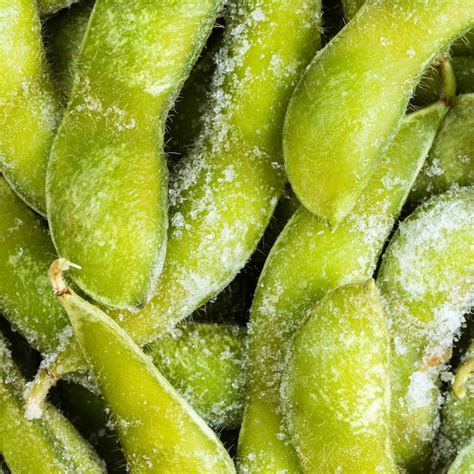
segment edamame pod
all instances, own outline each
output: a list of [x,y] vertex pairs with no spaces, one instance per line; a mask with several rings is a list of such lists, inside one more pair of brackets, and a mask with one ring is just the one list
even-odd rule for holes
[[67,103],[73,84],[74,77],[76,69],[76,64],[80,49],[95,0],[83,0],[78,4],[71,5],[71,7],[45,22],[45,39],[47,52],[52,68],[54,79],[63,102]]
[[0,175],[0,311],[13,327],[24,336],[33,347],[44,354],[49,354],[56,350],[62,339],[63,332],[70,324],[62,307],[51,292],[47,273],[51,260],[55,258],[55,252],[47,229],[43,221],[18,198]]
[[24,417],[24,410],[22,402],[22,393],[25,383],[17,369],[14,365],[4,339],[0,335],[0,450],[10,470],[16,474],[35,472],[39,474],[67,474],[73,472],[78,472],[90,474],[105,472],[103,464],[97,457],[90,446],[82,439],[69,422],[54,408],[48,405],[45,411],[45,415],[41,420],[27,421]]
[[254,298],[250,316],[247,370],[247,399],[239,442],[239,461],[242,472],[262,473],[283,471],[298,472],[298,462],[287,438],[280,409],[280,381],[289,340],[304,318],[308,310],[331,289],[371,277],[384,243],[430,148],[438,127],[447,110],[445,105],[439,103],[406,117],[398,134],[353,212],[334,231],[320,219],[301,207],[290,220],[272,249],[261,275]]
[[38,212],[44,214],[46,210],[45,197],[45,181],[47,162],[55,131],[60,118],[61,108],[52,83],[46,62],[41,34],[41,27],[35,0],[0,0],[0,170],[22,199]]
[[[222,53],[220,53],[213,85],[213,99],[205,118],[204,132],[194,151],[183,162],[183,167],[171,186],[172,203],[166,261],[151,302],[140,313],[108,311],[140,347],[153,341],[222,290],[243,266],[256,247],[272,214],[285,181],[281,166],[281,132],[286,106],[295,82],[319,44],[320,0],[299,0],[295,3],[284,0],[250,0],[231,3]],[[71,368],[70,361],[80,353],[77,346],[70,345],[50,369],[58,376]],[[46,379],[40,376],[38,386]]]
[[103,312],[81,298],[65,285],[60,272],[68,268],[68,263],[61,259],[54,262],[50,271],[54,292],[59,297],[69,316],[81,348],[89,364],[103,396],[113,415],[126,459],[132,471],[141,472],[163,472],[176,473],[213,472],[220,473],[235,472],[231,459],[213,432],[193,410],[177,393],[145,354],[140,350],[126,333]]
[[366,282],[341,287],[327,294],[310,312],[308,318],[297,332],[291,345],[282,390],[282,395],[286,419],[292,442],[298,454],[303,472],[309,473],[340,472],[375,473],[398,473],[391,450],[389,429],[390,389],[390,343],[387,324],[373,279]]
[[374,0],[365,4],[356,16],[316,57],[301,79],[292,97],[286,117],[284,135],[284,152],[288,177],[297,197],[308,210],[325,219],[333,226],[338,225],[354,206],[368,182],[383,154],[395,135],[415,86],[424,71],[437,55],[457,37],[474,25],[474,2],[470,0],[440,0],[432,3],[421,0]]
[[237,326],[197,323],[187,323],[178,327],[145,349],[146,354],[152,357],[154,363],[166,378],[191,406],[212,426],[218,428],[237,428],[241,422],[243,407],[243,342],[245,330]]
[[429,458],[438,412],[437,399],[439,395],[438,379],[443,363],[449,359],[454,338],[460,329],[464,315],[473,301],[474,291],[474,187],[459,189],[434,198],[419,208],[401,225],[392,239],[385,253],[377,280],[384,302],[386,315],[389,320],[392,343],[392,443],[398,465],[412,472],[424,469]]
[[142,307],[153,294],[164,259],[167,223],[167,191],[163,144],[164,126],[168,111],[204,44],[222,4],[222,0],[166,0],[156,5],[145,0],[131,1],[98,0],[94,7],[76,66],[76,75],[71,97],[52,149],[48,167],[46,188],[48,215],[53,241],[60,255],[81,266],[81,272],[72,272],[72,277],[79,287],[97,301],[107,306],[125,309]]
[[434,452],[434,463],[439,466],[448,465],[454,458],[460,449],[467,445],[471,439],[474,439],[474,387],[472,383],[472,379],[474,375],[474,340],[467,352],[463,357],[457,370],[451,387],[447,395],[442,409],[440,430]]
[[449,469],[448,474],[471,474],[474,463],[474,440],[472,440],[469,445],[462,449]]
[[67,8],[80,0],[38,0],[38,7],[39,11],[42,16],[46,16],[51,15],[59,11],[59,10]]
[[474,138],[472,131],[474,124],[474,94],[468,94],[457,97],[454,105],[443,121],[427,160],[418,177],[409,198],[409,202],[413,203],[423,201],[432,195],[441,194],[455,184],[463,186],[474,184]]

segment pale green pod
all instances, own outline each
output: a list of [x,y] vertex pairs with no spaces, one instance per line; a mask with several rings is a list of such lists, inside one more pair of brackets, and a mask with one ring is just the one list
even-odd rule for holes
[[42,214],[46,213],[45,192],[45,181],[47,162],[55,131],[60,118],[61,110],[46,62],[41,33],[41,27],[35,0],[0,0],[0,170],[19,195],[33,208]]
[[457,453],[474,438],[474,342],[471,342],[470,346],[456,370],[452,384],[446,396],[441,413],[441,424],[435,446],[433,455],[435,465],[442,468],[452,462]]
[[[219,55],[216,73],[213,80],[211,104],[204,118],[204,132],[192,153],[182,160],[182,167],[171,184],[170,226],[165,264],[155,289],[155,296],[141,312],[108,311],[140,347],[157,338],[221,291],[246,263],[262,236],[284,187],[285,178],[282,167],[281,133],[286,106],[297,78],[319,45],[320,0],[300,0],[296,3],[285,0],[253,0],[232,3],[228,14],[223,48]],[[57,376],[71,369],[71,361],[81,353],[75,345],[70,345],[51,369]]]
[[309,313],[308,318],[297,331],[290,347],[282,388],[282,397],[286,421],[293,444],[300,460],[302,471],[306,473],[398,473],[392,453],[390,441],[390,342],[387,324],[377,289],[373,280],[362,283],[343,286],[327,294]]
[[359,12],[315,58],[302,77],[292,97],[286,117],[283,143],[287,174],[297,197],[306,208],[335,226],[351,211],[368,182],[383,154],[396,134],[413,91],[423,72],[442,51],[457,37],[474,25],[474,0],[439,0],[432,2],[421,0],[374,0],[366,3]]
[[419,175],[409,196],[409,202],[414,203],[423,201],[433,195],[441,194],[455,184],[463,186],[474,184],[474,137],[472,133],[474,126],[474,94],[466,94],[456,98],[454,105],[444,120],[442,124],[426,162]]
[[57,88],[61,96],[63,102],[67,103],[73,84],[77,59],[79,55],[80,49],[95,0],[82,0],[79,4],[75,4],[66,10],[53,17],[44,24],[45,32],[45,42],[48,56]]
[[392,343],[392,423],[393,447],[399,466],[415,472],[424,471],[428,462],[438,417],[439,375],[444,363],[449,359],[454,338],[459,331],[466,312],[472,303],[474,294],[474,187],[455,190],[434,198],[419,208],[400,225],[385,253],[377,280],[384,302],[386,315],[389,321]]
[[18,370],[14,365],[2,335],[0,335],[0,451],[7,465],[13,474],[32,473],[44,474],[81,472],[86,474],[105,473],[105,468],[92,449],[80,436],[67,419],[62,416],[56,409],[49,405],[45,408],[45,416],[40,420],[25,420],[22,393],[25,386],[25,382]]
[[263,473],[283,470],[294,472],[298,470],[298,464],[292,448],[288,444],[280,409],[280,383],[288,342],[312,306],[323,297],[326,292],[342,285],[371,278],[379,255],[412,185],[430,148],[438,127],[448,108],[439,103],[406,117],[398,135],[352,213],[335,229],[329,228],[327,224],[301,207],[290,220],[272,249],[260,278],[252,305],[248,338],[247,385],[248,394],[239,442],[239,461],[242,472]]
[[474,465],[474,439],[465,447],[461,451],[457,456],[453,463],[448,470],[448,474],[472,474]]
[[243,359],[245,330],[236,326],[199,323],[189,323],[181,325],[144,349],[146,354],[152,357],[154,363],[166,378],[203,419],[215,428],[238,428],[242,417],[244,396],[243,379]]
[[59,11],[59,10],[67,8],[78,2],[80,0],[37,0],[39,13],[43,16],[48,16],[53,14]]
[[60,255],[82,267],[81,272],[70,273],[78,286],[95,300],[107,306],[128,309],[142,307],[153,294],[163,263],[166,249],[167,213],[167,173],[163,149],[164,126],[169,109],[200,52],[223,2],[219,0],[166,0],[156,5],[145,0],[118,3],[113,0],[98,0],[94,7],[76,65],[76,75],[71,97],[53,146],[48,166],[46,190],[48,215],[53,241]]
[[69,324],[68,318],[60,304],[51,292],[47,272],[51,262],[55,258],[55,250],[44,222],[16,195],[6,181],[0,175],[0,311],[13,327],[24,336],[35,349],[45,354],[55,351],[60,343],[63,331]]
[[187,403],[177,393],[152,362],[120,327],[104,313],[77,295],[64,284],[60,273],[69,266],[63,259],[53,262],[50,272],[54,290],[68,313],[77,339],[101,392],[113,416],[126,459],[132,472],[201,473],[235,473],[233,463],[225,449],[212,431]]

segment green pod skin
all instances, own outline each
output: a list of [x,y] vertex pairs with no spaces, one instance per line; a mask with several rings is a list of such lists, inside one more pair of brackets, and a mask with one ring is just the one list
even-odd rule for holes
[[80,0],[38,0],[38,9],[41,16],[46,17],[55,13],[63,9],[70,7],[74,4]]
[[459,366],[456,371],[455,377],[452,386],[447,394],[446,399],[441,412],[441,424],[434,452],[434,461],[437,466],[449,465],[453,460],[457,453],[474,438],[474,387],[473,383],[474,365],[474,342],[471,342],[469,349],[463,357]]
[[[76,76],[70,100],[53,146],[48,166],[46,187],[48,219],[54,244],[59,254],[81,266],[81,272],[72,272],[73,279],[80,288],[95,300],[109,307],[131,309],[143,306],[152,295],[163,264],[166,246],[167,212],[167,174],[163,148],[164,125],[169,109],[200,52],[222,5],[222,0],[190,1],[166,0],[156,5],[144,0],[117,3],[113,0],[98,0],[94,7],[76,65]],[[179,20],[170,22],[169,17]]]
[[0,176],[0,311],[13,327],[25,337],[32,346],[43,354],[48,354],[56,350],[61,341],[61,336],[65,328],[69,326],[69,321],[62,307],[51,292],[47,273],[51,260],[55,258],[55,250],[43,220],[30,209],[25,204],[13,191],[6,181]]
[[295,90],[286,115],[283,143],[287,174],[297,197],[306,208],[335,226],[351,211],[376,168],[384,152],[396,134],[413,91],[423,72],[440,52],[444,50],[455,38],[474,25],[474,2],[462,0],[443,0],[432,2],[421,0],[373,0],[365,4],[356,16],[316,57],[304,74]]
[[453,106],[441,126],[427,160],[416,181],[408,200],[412,204],[423,202],[431,196],[443,193],[455,184],[463,186],[474,184],[474,138],[472,131],[474,124],[474,94],[468,94],[457,97]]
[[50,272],[54,290],[68,313],[77,339],[103,396],[113,416],[126,459],[132,472],[202,473],[206,472],[227,473],[235,472],[233,463],[223,446],[212,431],[185,401],[176,392],[151,361],[119,326],[103,312],[78,296],[63,283],[61,272],[69,267],[63,259],[53,262]]
[[372,279],[364,283],[343,286],[327,294],[310,312],[308,318],[297,331],[290,347],[282,388],[282,397],[286,420],[293,444],[298,454],[303,473],[342,472],[367,473],[398,473],[391,450],[389,429],[390,419],[390,342],[387,324],[377,289]]
[[73,472],[90,473],[106,473],[103,464],[97,457],[90,446],[80,437],[68,420],[64,417],[52,406],[48,405],[45,411],[45,416],[40,420],[29,421],[25,419],[22,395],[25,386],[25,382],[17,369],[14,365],[4,339],[0,335],[0,450],[11,472],[18,474],[28,474],[32,472],[40,474],[65,474]]
[[474,465],[474,440],[472,440],[466,447],[462,449],[448,470],[448,474],[472,474],[472,469]]
[[20,0],[13,2],[9,0],[0,0],[0,171],[25,202],[38,212],[44,214],[46,210],[45,195],[45,181],[47,162],[55,131],[60,119],[61,109],[47,66],[41,34],[41,26],[35,0]]
[[63,103],[66,104],[72,88],[76,67],[76,62],[79,55],[80,49],[87,27],[91,12],[95,2],[94,0],[83,0],[80,4],[75,4],[63,11],[46,22],[44,26],[45,30],[45,43],[49,60],[57,88]]
[[428,462],[438,416],[439,375],[444,363],[449,359],[454,338],[461,327],[465,313],[469,308],[474,296],[474,235],[472,231],[474,224],[474,187],[457,189],[434,198],[419,208],[400,225],[385,253],[377,280],[384,302],[386,315],[389,320],[392,343],[392,421],[393,447],[398,465],[410,472],[423,472]]
[[181,325],[167,335],[145,348],[145,353],[152,357],[154,363],[171,384],[207,423],[214,427],[231,429],[239,427],[242,418],[243,406],[243,358],[245,330],[236,326],[198,323],[190,323]]
[[323,297],[326,292],[342,285],[371,278],[384,243],[430,148],[438,127],[447,110],[445,105],[438,103],[426,109],[406,117],[397,137],[353,212],[334,231],[324,222],[301,207],[290,220],[272,249],[261,275],[252,305],[248,338],[247,383],[247,399],[239,442],[239,461],[242,472],[262,473],[283,471],[298,472],[298,462],[292,448],[288,444],[280,409],[280,384],[288,342],[312,306]]

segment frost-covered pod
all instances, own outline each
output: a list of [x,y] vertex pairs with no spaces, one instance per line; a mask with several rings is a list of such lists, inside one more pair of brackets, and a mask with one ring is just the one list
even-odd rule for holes
[[284,150],[287,173],[292,187],[301,203],[309,210],[335,226],[351,211],[399,127],[412,93],[423,72],[440,52],[457,37],[474,25],[474,2],[462,0],[439,0],[432,2],[421,0],[374,0],[366,3],[355,17],[315,58],[300,80],[291,100],[286,117],[284,135]]
[[472,474],[473,470],[474,462],[474,439],[472,439],[470,443],[461,450],[448,470],[448,474]]
[[393,447],[398,465],[411,471],[424,470],[428,461],[437,423],[440,393],[438,385],[439,375],[444,363],[450,358],[453,341],[474,298],[474,187],[455,190],[434,198],[419,208],[401,224],[385,252],[377,280],[384,302],[386,315],[389,321],[392,344],[392,423]]
[[30,209],[24,203],[13,191],[6,181],[0,176],[0,312],[18,332],[22,334],[34,348],[44,354],[54,352],[60,343],[62,331],[69,325],[68,318],[60,304],[51,292],[47,272],[51,262],[55,257],[55,250],[43,220]]
[[177,393],[152,362],[120,327],[102,311],[84,300],[67,287],[62,279],[62,271],[68,268],[68,263],[61,259],[54,262],[50,271],[54,292],[59,297],[69,316],[77,339],[101,392],[111,412],[130,470],[138,472],[203,472],[230,473],[235,472],[232,460],[214,433],[187,403]]
[[425,164],[420,173],[409,196],[409,202],[414,203],[426,200],[431,196],[443,193],[455,184],[463,186],[474,184],[474,136],[472,132],[474,125],[474,94],[466,94],[456,98],[454,105],[445,118],[441,126]]
[[80,0],[37,0],[38,9],[41,16],[46,16],[51,15],[63,9],[70,7],[74,4]]
[[45,30],[45,41],[48,58],[51,64],[53,74],[57,88],[63,102],[67,103],[73,84],[76,67],[76,63],[90,16],[95,0],[83,0],[78,4],[74,5],[45,22],[44,26]]
[[172,385],[200,415],[214,428],[238,428],[242,417],[244,396],[243,377],[243,359],[245,330],[237,326],[197,323],[187,323],[179,326],[167,335],[145,348],[145,353],[151,356],[154,363]]
[[457,453],[474,438],[474,387],[473,383],[474,377],[474,341],[472,341],[468,350],[464,355],[456,371],[452,385],[446,396],[442,409],[441,416],[441,424],[434,450],[434,461],[435,465],[442,468],[452,462]]
[[131,309],[143,306],[153,294],[163,263],[166,249],[167,217],[167,173],[163,147],[164,126],[169,109],[204,45],[222,5],[223,0],[166,0],[155,4],[146,0],[131,1],[98,0],[94,7],[76,65],[76,74],[71,97],[53,146],[48,166],[46,187],[48,219],[54,244],[61,256],[81,266],[81,272],[70,272],[78,286],[95,300],[109,307]]
[[25,419],[22,394],[25,386],[25,381],[13,362],[5,340],[0,334],[0,452],[11,472],[15,474],[28,474],[33,472],[40,474],[68,474],[74,472],[78,472],[90,474],[106,472],[104,466],[92,449],[80,436],[67,419],[60,414],[54,407],[48,405],[45,410],[45,416],[40,420],[29,421]]
[[252,305],[248,338],[247,385],[247,399],[239,442],[239,461],[242,471],[255,472],[298,471],[298,465],[294,452],[288,442],[280,409],[280,383],[288,342],[312,306],[323,297],[326,292],[342,285],[363,280],[372,276],[378,256],[430,148],[438,127],[447,110],[443,104],[439,103],[417,113],[407,116],[396,138],[353,212],[334,231],[320,219],[301,207],[290,220],[272,249],[260,278]]
[[42,214],[46,213],[45,192],[45,180],[48,157],[61,112],[60,104],[53,86],[45,57],[40,21],[35,0],[0,0],[0,170],[19,195],[33,208]]
[[343,286],[329,293],[310,311],[307,319],[297,331],[290,348],[282,386],[282,398],[286,423],[301,464],[302,471],[306,473],[341,472],[374,473],[398,473],[391,450],[390,433],[390,342],[387,325],[379,295],[373,280],[367,282]]

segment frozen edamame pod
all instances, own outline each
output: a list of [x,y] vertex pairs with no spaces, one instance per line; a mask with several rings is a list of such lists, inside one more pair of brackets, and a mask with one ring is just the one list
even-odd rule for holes
[[386,315],[389,321],[392,344],[392,406],[391,410],[393,447],[397,462],[403,468],[416,471],[424,469],[429,457],[438,414],[439,374],[444,363],[449,359],[454,338],[460,329],[464,315],[472,303],[474,293],[474,187],[459,189],[434,198],[416,210],[399,228],[390,243],[384,256],[377,280],[384,302]]
[[55,252],[47,229],[43,221],[18,198],[6,181],[0,175],[0,311],[13,327],[23,335],[34,348],[45,354],[55,351],[60,343],[62,331],[69,325],[68,318],[60,304],[51,292],[47,273],[51,260],[55,258]]
[[463,186],[474,184],[474,138],[472,131],[474,124],[474,94],[466,94],[456,98],[454,105],[445,118],[441,126],[432,148],[409,197],[409,202],[413,203],[423,201],[432,195],[441,194],[455,184]]
[[60,116],[60,105],[54,89],[46,62],[41,34],[41,26],[37,11],[36,0],[0,0],[0,170],[15,190],[29,205],[42,214],[46,213],[45,194],[45,181],[47,162],[52,142]]
[[280,409],[280,383],[288,342],[310,309],[328,291],[342,285],[371,278],[378,256],[400,210],[430,148],[438,127],[447,110],[445,105],[438,103],[430,107],[406,117],[398,134],[353,212],[334,231],[320,219],[301,207],[290,220],[272,249],[261,275],[254,298],[250,316],[246,386],[247,398],[239,443],[239,462],[243,472],[261,473],[282,471],[297,472],[298,463],[293,450],[288,442]]
[[441,413],[441,424],[437,440],[434,451],[434,457],[435,465],[441,467],[451,462],[454,458],[459,450],[469,443],[470,439],[474,439],[474,341],[472,341],[467,352],[463,357],[459,366],[456,371],[451,387],[447,394]]
[[468,445],[461,450],[448,470],[448,474],[471,474],[474,464],[474,438]]
[[76,62],[79,55],[80,49],[95,0],[83,0],[78,4],[74,5],[45,22],[45,38],[47,53],[51,65],[54,78],[63,102],[67,103],[73,84],[76,66]]
[[308,318],[296,333],[289,352],[287,365],[282,386],[282,395],[286,420],[293,444],[298,454],[303,472],[312,473],[333,472],[382,473],[398,473],[391,450],[389,429],[390,389],[390,343],[387,324],[373,279],[363,283],[343,286],[327,294],[310,312]]
[[103,464],[97,457],[90,446],[82,439],[69,422],[54,408],[48,405],[45,411],[45,416],[40,420],[29,421],[24,418],[24,411],[22,393],[25,383],[18,370],[14,365],[4,339],[0,335],[0,450],[9,468],[13,473],[66,474],[73,472],[90,473],[106,473]]
[[236,428],[240,425],[243,408],[243,341],[245,330],[236,326],[198,323],[188,323],[179,326],[167,335],[145,348],[145,352],[152,357],[154,363],[173,386],[206,421],[216,428]]
[[284,135],[284,152],[288,177],[297,197],[307,209],[325,219],[333,226],[337,225],[353,208],[384,152],[396,133],[414,88],[424,71],[437,55],[457,37],[474,25],[474,2],[462,0],[443,0],[432,2],[421,0],[374,0],[366,3],[355,17],[315,58],[300,80],[291,100],[286,117]]
[[[231,3],[223,49],[220,53],[212,88],[213,99],[204,119],[204,132],[194,151],[183,162],[183,167],[171,186],[172,203],[166,261],[155,290],[155,295],[147,306],[138,313],[115,311],[108,312],[140,346],[151,342],[221,291],[244,265],[256,247],[270,219],[285,181],[281,166],[281,132],[286,106],[295,81],[319,45],[320,0],[299,0],[295,3],[284,0],[253,0]],[[74,347],[69,347],[56,364],[57,376],[65,362],[80,351]]]
[[55,293],[61,300],[69,316],[81,348],[88,362],[102,394],[116,422],[116,427],[130,470],[138,472],[163,472],[176,473],[213,472],[220,473],[235,472],[231,459],[213,432],[185,401],[180,397],[147,356],[140,350],[126,333],[103,312],[81,298],[65,285],[60,272],[68,268],[68,263],[61,259],[53,263],[50,273]]
[[152,295],[163,263],[166,245],[167,213],[167,183],[163,147],[164,126],[168,111],[202,48],[222,4],[222,0],[167,0],[162,2],[98,0],[94,7],[76,66],[75,81],[69,104],[56,137],[49,162],[46,186],[48,214],[52,237],[59,254],[81,266],[81,272],[72,272],[72,276],[79,287],[97,301],[107,306],[125,309],[142,307]]

